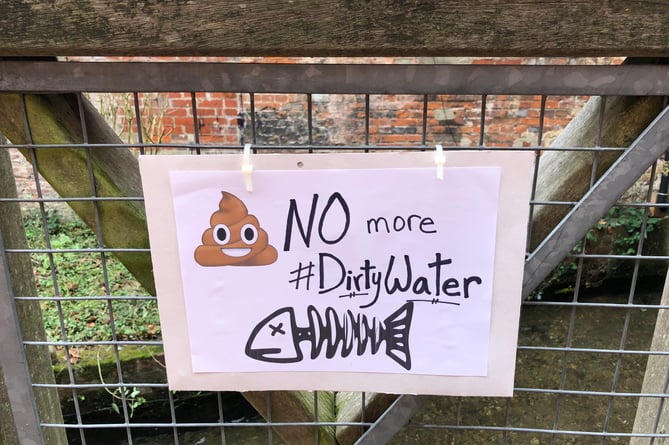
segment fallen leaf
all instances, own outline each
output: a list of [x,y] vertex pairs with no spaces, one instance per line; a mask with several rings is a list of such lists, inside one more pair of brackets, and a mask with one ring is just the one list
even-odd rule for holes
[[70,363],[72,364],[76,364],[81,358],[81,357],[78,351],[74,348],[70,348],[69,353],[70,359]]

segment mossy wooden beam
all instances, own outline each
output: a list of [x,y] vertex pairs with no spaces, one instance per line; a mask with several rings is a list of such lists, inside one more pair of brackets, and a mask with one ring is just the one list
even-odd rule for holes
[[583,1],[499,0],[437,1],[371,0],[301,0],[270,2],[262,0],[227,1],[213,0],[183,1],[145,0],[141,2],[117,2],[106,0],[61,0],[54,2],[27,0],[4,0],[0,22],[3,33],[0,55],[20,56],[85,55],[150,55],[271,56],[275,55],[324,56],[402,56],[656,56],[669,54],[669,18],[665,3],[636,0]]
[[[324,391],[313,392],[309,391],[253,391],[243,393],[244,396],[258,412],[268,421],[280,423],[295,422],[302,422],[307,423],[316,421],[323,422],[335,422],[335,393]],[[276,426],[272,428],[283,440],[287,445],[295,445],[312,443],[317,443],[325,445],[336,445],[334,426]],[[317,408],[317,419],[313,417],[314,413]],[[318,441],[316,442],[316,435],[318,435]]]
[[[54,148],[20,148],[21,152],[30,163],[35,159],[39,172],[63,198],[90,198],[96,196],[106,198],[130,197],[139,198],[143,195],[136,157],[125,147],[100,149],[76,147],[68,147],[67,144],[82,144],[84,141],[76,95],[25,95],[25,107],[30,129],[30,139],[26,133],[22,113],[22,97],[16,94],[0,94],[0,130],[13,144],[61,144],[65,146]],[[90,201],[68,201],[69,206],[97,233],[98,223],[106,247],[125,249],[148,249],[149,243],[144,208],[139,200],[105,200],[94,203]],[[82,102],[89,143],[123,144],[122,142],[90,103],[82,98]],[[114,253],[149,293],[155,294],[150,254],[146,252],[120,252]],[[92,186],[88,167],[90,161],[95,190]]]
[[348,423],[367,422],[375,422],[395,400],[397,396],[393,394],[373,393],[365,393],[364,403],[360,392],[314,392],[306,391],[284,392],[277,391],[273,392],[245,392],[244,396],[264,418],[278,423],[293,422],[314,422],[313,414],[316,407],[316,396],[317,398],[318,422],[335,422],[343,424],[336,427],[326,426],[316,427],[292,426],[278,426],[273,429],[288,444],[312,443],[316,434],[318,434],[320,444],[353,445],[365,431],[361,426],[344,425]]
[[[19,203],[15,202],[0,202],[0,232],[5,248],[24,249],[28,248]],[[7,254],[7,262],[13,294],[17,296],[37,296],[31,264],[30,255],[25,253]],[[16,309],[23,341],[45,341],[46,337],[39,301],[16,301]],[[55,384],[55,379],[51,364],[51,358],[47,346],[32,345],[24,347],[32,383]],[[63,424],[63,420],[58,392],[55,388],[41,388],[33,388],[36,405],[42,421],[48,423]],[[0,443],[10,445],[18,442],[14,427],[14,422],[8,406],[3,374],[0,369]],[[0,198],[17,198],[17,193],[9,154],[6,149],[0,149]],[[67,438],[64,429],[52,428],[44,428],[43,432],[45,445],[67,445]]]
[[364,402],[361,393],[355,392],[338,392],[335,399],[336,407],[336,421],[342,424],[336,427],[336,435],[337,445],[353,445],[362,435],[365,431],[362,427],[356,426],[346,425],[346,423],[365,422],[375,422],[397,398],[396,394],[373,393],[365,393]]

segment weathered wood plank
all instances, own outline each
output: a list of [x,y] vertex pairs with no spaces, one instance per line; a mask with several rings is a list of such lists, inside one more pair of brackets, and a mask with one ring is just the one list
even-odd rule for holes
[[[335,393],[327,391],[249,391],[241,394],[246,398],[262,417],[269,421],[279,424],[293,422],[307,423],[316,421],[323,422],[335,422]],[[281,438],[286,445],[293,445],[315,443],[326,445],[337,445],[335,438],[335,426],[277,426],[272,428]],[[317,419],[313,416],[316,410]]]
[[[575,152],[547,151],[541,155],[536,194],[536,201],[560,201],[567,202],[580,200],[589,188],[594,156],[592,152],[584,151]],[[663,99],[659,97],[642,97],[620,96],[610,98],[606,101],[605,112],[600,145],[607,147],[628,147],[652,121],[663,108]],[[592,97],[551,145],[555,147],[595,147],[596,143],[602,102],[600,97]],[[531,238],[531,248],[534,249],[545,238],[570,210],[571,206],[537,205],[535,209]],[[595,179],[599,178],[618,158],[622,152],[608,151],[597,153],[597,164]]]
[[[95,231],[98,217],[102,236],[107,247],[131,250],[115,252],[116,256],[149,293],[155,296],[155,288],[149,251],[132,251],[132,249],[148,249],[149,243],[143,206],[138,198],[142,196],[141,182],[136,157],[126,148],[88,151],[79,147],[63,147],[59,148],[40,148],[34,153],[39,171],[61,196],[67,198],[88,198],[95,196],[110,198],[119,197],[133,197],[137,200],[119,200],[99,201],[95,205],[89,201],[69,201],[68,205]],[[80,144],[84,142],[75,95],[25,95],[25,108],[31,132],[31,140],[27,138],[23,124],[21,96],[16,94],[0,94],[0,132],[14,144]],[[89,102],[82,98],[82,102],[88,135],[88,143],[123,143]],[[95,193],[93,193],[88,170],[88,154],[95,181]],[[20,148],[21,153],[31,162],[33,154],[28,148]]]
[[232,2],[212,0],[117,2],[106,0],[61,0],[54,2],[27,0],[4,0],[0,26],[3,31],[0,56],[78,55],[234,55],[367,56],[377,55],[448,56],[657,56],[669,54],[669,3],[665,0],[651,2],[623,0],[595,1],[492,0],[443,1],[367,0],[299,0],[272,2],[260,0],[243,0]]
[[336,427],[336,440],[338,445],[353,445],[362,435],[366,430],[362,427],[350,424],[361,421],[368,422],[376,422],[392,403],[397,399],[397,395],[393,394],[377,393],[365,393],[365,398],[363,399],[361,393],[355,392],[338,392],[335,397],[336,407],[336,421],[342,423]]
[[[633,429],[633,433],[647,434],[665,433],[669,426],[669,407],[661,397],[641,397],[638,404]],[[648,359],[641,391],[644,394],[667,394],[667,375],[669,368],[669,355],[656,355],[650,354]],[[650,350],[663,352],[669,350],[669,310],[658,310],[657,318],[651,344]],[[656,439],[649,437],[631,437],[629,445],[660,445],[669,443],[667,439]],[[669,274],[668,272],[660,303],[663,306],[669,304]]]

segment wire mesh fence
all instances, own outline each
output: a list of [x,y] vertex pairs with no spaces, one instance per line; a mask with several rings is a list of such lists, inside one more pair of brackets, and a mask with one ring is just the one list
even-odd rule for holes
[[[39,327],[21,325],[23,349],[47,351],[54,377],[33,372],[38,363],[29,359],[30,387],[37,400],[56,392],[63,411],[62,418],[38,406],[39,436],[65,429],[69,443],[93,444],[204,443],[303,443],[304,433],[315,443],[572,444],[659,443],[669,437],[662,424],[667,386],[667,349],[653,332],[669,302],[661,293],[669,261],[666,192],[667,162],[666,73],[656,67],[564,67],[229,65],[225,64],[10,62],[0,76],[2,127],[0,170],[13,181],[0,195],[3,231],[2,264],[10,278],[2,297],[10,299],[24,325],[23,311],[32,312]],[[313,410],[309,418],[293,417],[270,393],[256,394],[169,391],[166,381],[136,159],[138,154],[238,154],[246,142],[257,152],[365,152],[432,149],[437,142],[450,150],[535,150],[535,182],[528,235],[528,276],[539,270],[532,261],[552,265],[536,280],[524,287],[513,399],[402,396],[385,411],[369,403],[366,393],[347,394],[366,406],[360,419],[325,418],[320,412],[338,396],[319,392],[308,394]],[[555,240],[560,228],[570,232],[574,226],[582,233],[574,242]],[[594,224],[574,212],[591,202],[601,213],[586,212]],[[630,183],[622,197],[607,185]]]

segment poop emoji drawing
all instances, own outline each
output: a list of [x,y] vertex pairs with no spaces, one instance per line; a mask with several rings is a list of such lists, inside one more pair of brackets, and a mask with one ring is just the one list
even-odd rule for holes
[[195,249],[194,256],[197,263],[202,266],[260,266],[272,264],[277,260],[278,254],[276,249],[269,242],[268,235],[260,226],[258,219],[253,215],[249,215],[247,208],[243,202],[233,194],[223,191],[218,210],[211,215],[210,226],[202,233],[202,244]]

